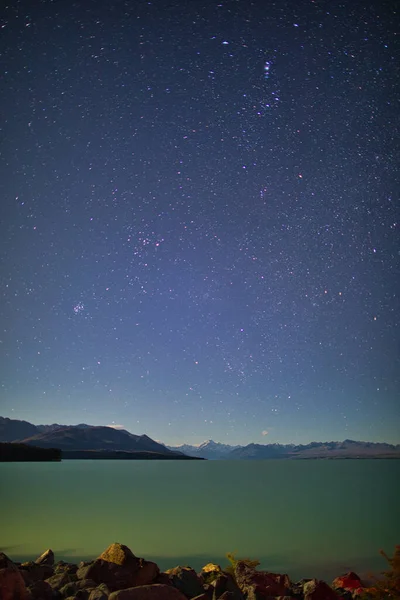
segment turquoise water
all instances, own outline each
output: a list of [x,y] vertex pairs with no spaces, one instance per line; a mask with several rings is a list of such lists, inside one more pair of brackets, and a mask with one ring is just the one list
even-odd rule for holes
[[329,579],[346,570],[353,569],[365,574],[369,570],[380,570],[386,566],[378,552],[381,547],[391,554],[396,543],[400,543],[400,460],[288,461],[284,460],[246,461],[72,461],[57,463],[0,463],[0,548],[13,560],[29,560],[51,546],[57,559],[73,561],[95,558],[114,540],[126,544],[137,555],[157,562],[162,570],[184,563],[198,569],[209,560],[226,566],[225,554],[232,551],[239,557],[258,558],[263,568],[288,573],[293,579],[315,576]]

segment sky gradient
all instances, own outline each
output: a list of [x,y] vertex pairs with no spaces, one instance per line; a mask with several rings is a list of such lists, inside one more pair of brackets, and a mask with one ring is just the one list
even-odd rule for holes
[[210,438],[226,443],[296,443],[349,438],[400,443],[399,244],[399,72],[392,2],[266,2],[189,0],[185,2],[146,1],[22,2],[1,9],[1,167],[2,227],[1,376],[0,415],[41,423],[120,425],[169,444],[198,443]]

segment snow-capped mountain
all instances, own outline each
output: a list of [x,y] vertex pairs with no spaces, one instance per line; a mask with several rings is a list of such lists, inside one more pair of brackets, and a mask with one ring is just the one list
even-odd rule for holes
[[165,446],[169,449],[175,451],[179,451],[190,456],[205,458],[210,460],[217,459],[225,459],[231,451],[241,448],[241,446],[234,446],[208,440],[197,446],[195,445],[183,444],[175,447],[171,446]]

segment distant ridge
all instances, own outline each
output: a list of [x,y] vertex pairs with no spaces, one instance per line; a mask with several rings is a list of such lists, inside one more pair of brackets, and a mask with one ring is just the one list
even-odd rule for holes
[[155,453],[172,457],[183,454],[178,451],[171,451],[163,445],[156,442],[146,435],[135,435],[125,430],[102,426],[94,426],[83,424],[75,426],[52,425],[48,426],[42,425],[36,426],[26,422],[0,417],[0,442],[19,443],[40,448],[57,448],[63,451],[75,451],[138,452]]
[[258,444],[252,443],[245,446],[233,446],[209,440],[197,446],[186,444],[175,447],[162,444],[153,440],[146,435],[135,435],[123,429],[83,424],[75,425],[34,425],[29,422],[0,417],[0,442],[22,443],[42,448],[58,448],[64,451],[131,452],[141,452],[162,454],[170,457],[186,455],[194,458],[242,460],[280,459],[335,459],[358,458],[400,458],[400,445],[349,440],[324,442],[313,442],[305,445],[285,444]]
[[385,443],[377,443],[349,440],[341,442],[314,442],[305,445],[285,444],[268,444],[264,445],[252,443],[245,446],[230,446],[209,440],[198,446],[185,444],[177,447],[167,446],[170,450],[179,450],[190,456],[210,459],[250,460],[289,458],[293,459],[334,458],[400,458],[400,445],[393,445]]

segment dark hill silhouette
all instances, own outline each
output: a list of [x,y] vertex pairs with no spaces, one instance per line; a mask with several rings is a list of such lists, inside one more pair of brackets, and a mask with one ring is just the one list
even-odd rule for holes
[[26,421],[17,420],[1,417],[0,418],[0,442],[10,442],[23,439],[31,436],[37,434],[37,426],[34,425]]
[[22,443],[44,448],[56,447],[62,450],[114,450],[158,452],[164,454],[175,454],[145,435],[134,435],[125,430],[115,429],[110,427],[100,426],[93,426],[88,428],[71,427],[67,427],[63,429],[58,429],[37,434],[19,441]]

